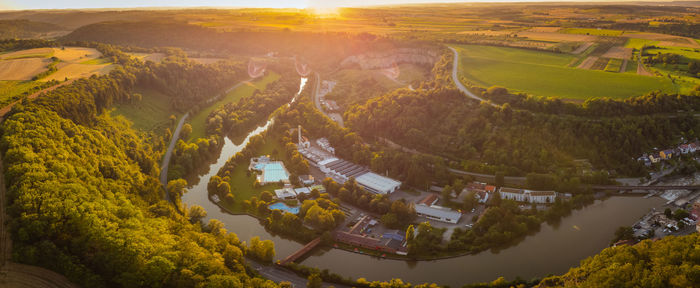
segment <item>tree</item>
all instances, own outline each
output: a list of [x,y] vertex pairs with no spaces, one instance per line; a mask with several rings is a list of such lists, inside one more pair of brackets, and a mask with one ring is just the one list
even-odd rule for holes
[[168,182],[167,187],[168,192],[174,200],[175,199],[179,199],[186,191],[187,182],[183,179],[176,179]]
[[185,123],[182,127],[182,132],[181,130],[182,136],[181,138],[186,139],[188,138],[192,131],[192,127],[189,123]]
[[310,274],[307,279],[307,287],[310,288],[321,288],[322,286],[322,280],[319,274],[316,273]]
[[502,187],[504,184],[504,180],[505,176],[503,172],[496,172],[495,177],[495,186],[500,187]]
[[469,191],[467,195],[464,196],[463,201],[463,210],[468,211],[476,207],[478,203],[478,201],[476,197],[476,193],[473,191]]
[[406,237],[405,235],[406,241],[409,241],[413,239],[414,238],[415,230],[414,226],[410,224],[406,230]]
[[192,223],[196,223],[201,221],[201,220],[207,216],[205,209],[198,205],[192,205],[188,211],[189,216],[191,224]]

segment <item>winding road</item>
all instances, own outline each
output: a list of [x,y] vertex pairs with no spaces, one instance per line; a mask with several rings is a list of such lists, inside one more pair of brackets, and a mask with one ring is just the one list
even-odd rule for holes
[[453,62],[452,73],[452,77],[453,81],[458,89],[464,93],[469,97],[479,101],[483,101],[495,107],[499,106],[482,98],[476,95],[466,88],[460,81],[458,75],[459,53],[452,47],[447,47],[454,53]]
[[179,134],[184,123],[190,112],[186,112],[180,120],[171,138],[171,141],[162,162],[161,169],[160,180],[162,184],[165,191],[165,197],[167,201],[172,202],[169,194],[167,190],[167,184],[168,168],[171,156],[174,149],[176,143],[179,138]]

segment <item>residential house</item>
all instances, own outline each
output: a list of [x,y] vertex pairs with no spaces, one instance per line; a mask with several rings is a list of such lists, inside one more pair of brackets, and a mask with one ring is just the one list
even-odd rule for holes
[[660,157],[665,160],[668,160],[672,158],[674,153],[673,149],[668,149],[659,152]]

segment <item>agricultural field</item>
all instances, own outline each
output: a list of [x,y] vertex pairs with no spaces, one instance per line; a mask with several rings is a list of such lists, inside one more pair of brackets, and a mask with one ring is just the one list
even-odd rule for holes
[[255,90],[264,90],[267,86],[267,85],[276,81],[280,78],[279,74],[273,72],[267,74],[264,78],[249,82],[247,82],[228,92],[224,97],[212,104],[202,109],[196,115],[191,115],[188,121],[193,129],[188,140],[189,141],[199,138],[205,137],[206,127],[206,120],[209,114],[217,108],[228,103],[235,102],[246,96],[252,95]]
[[159,62],[164,58],[165,58],[165,54],[161,53],[127,53],[143,61],[150,61],[158,63]]
[[120,115],[132,122],[134,128],[144,131],[158,131],[165,128],[174,126],[170,119],[170,115],[180,115],[171,109],[170,97],[153,89],[145,89],[137,86],[136,93],[142,94],[142,100],[129,103],[122,103],[116,104],[114,109],[110,113],[114,116]]
[[602,29],[588,28],[567,28],[562,30],[561,31],[561,32],[571,34],[581,34],[585,35],[604,36],[621,36],[624,32],[625,31],[617,30]]
[[0,81],[0,106],[4,106],[12,102],[21,98],[23,94],[39,87],[40,83],[35,82],[31,81]]
[[22,81],[26,80],[30,80],[36,75],[46,70],[48,65],[52,61],[46,58],[20,58],[16,59],[4,60],[0,61],[0,80],[18,80]]
[[615,58],[612,58],[611,60],[610,58],[605,68],[604,67],[604,71],[608,72],[612,72],[616,73],[620,71],[623,61],[623,60]]
[[629,38],[624,46],[624,47],[628,48],[632,48],[638,50],[646,46],[658,45],[659,41],[646,39],[633,38]]
[[[503,86],[513,91],[523,92],[538,96],[555,97],[574,100],[583,100],[596,97],[624,98],[641,95],[653,90],[673,91],[674,88],[670,80],[662,78],[652,78],[624,73],[607,73],[603,71],[597,71],[571,68],[567,66],[575,56],[571,55],[534,51],[522,49],[473,45],[463,45],[454,47],[460,52],[460,74],[468,81],[483,87],[489,87],[495,85]],[[609,60],[604,60],[603,65],[607,64]]]
[[90,76],[94,74],[105,74],[115,67],[106,59],[101,59],[101,53],[96,50],[91,48],[75,47],[64,47],[62,48],[39,48],[23,50],[0,54],[0,80],[31,80],[36,76],[48,70],[48,66],[53,62],[52,58],[57,59],[56,71],[39,79],[38,81],[47,82],[53,80],[62,81],[66,79],[82,78]]

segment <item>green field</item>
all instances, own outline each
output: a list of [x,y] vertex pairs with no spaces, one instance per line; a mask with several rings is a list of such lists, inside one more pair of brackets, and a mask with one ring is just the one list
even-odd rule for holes
[[567,28],[562,30],[561,31],[561,32],[569,34],[583,34],[587,35],[606,36],[619,36],[623,34],[623,31],[619,30],[600,29],[590,28]]
[[26,92],[29,91],[42,84],[37,82],[31,81],[0,81],[0,105],[4,106],[8,104],[21,98],[21,95]]
[[206,127],[206,121],[209,114],[222,105],[232,102],[240,100],[242,97],[250,95],[257,89],[264,90],[268,84],[277,81],[280,77],[278,73],[271,72],[261,79],[241,85],[227,94],[220,100],[202,109],[196,115],[191,115],[188,121],[192,126],[193,130],[188,140],[189,141],[199,138],[205,137]]
[[609,72],[614,72],[616,73],[620,71],[623,61],[624,60],[620,59],[613,58],[609,60],[605,68],[604,67],[604,71]]
[[655,45],[659,43],[659,41],[645,39],[631,38],[626,42],[624,47],[629,48],[633,48],[639,50],[644,46],[648,46]]
[[111,112],[114,116],[119,115],[123,116],[132,122],[134,128],[144,131],[154,131],[168,127],[175,127],[169,117],[174,114],[179,117],[178,113],[174,112],[171,108],[170,100],[168,96],[157,91],[150,89],[137,88],[136,93],[142,94],[142,100],[139,102],[117,104]]
[[105,58],[95,58],[97,59],[93,59],[82,62],[79,64],[94,65],[98,65],[109,64],[111,63],[109,59]]
[[692,60],[700,61],[700,49],[696,48],[676,47],[668,46],[664,46],[664,47],[645,49],[645,54],[649,54],[668,53],[677,54],[689,59],[694,59]]
[[571,55],[512,48],[473,45],[454,46],[460,54],[460,74],[474,84],[484,87],[496,85],[505,87],[512,91],[524,92],[538,96],[556,97],[583,100],[596,97],[625,98],[642,95],[650,91],[658,89],[666,91],[675,91],[670,79],[645,77],[626,73],[608,73],[601,71],[578,69],[567,67],[575,56]]

